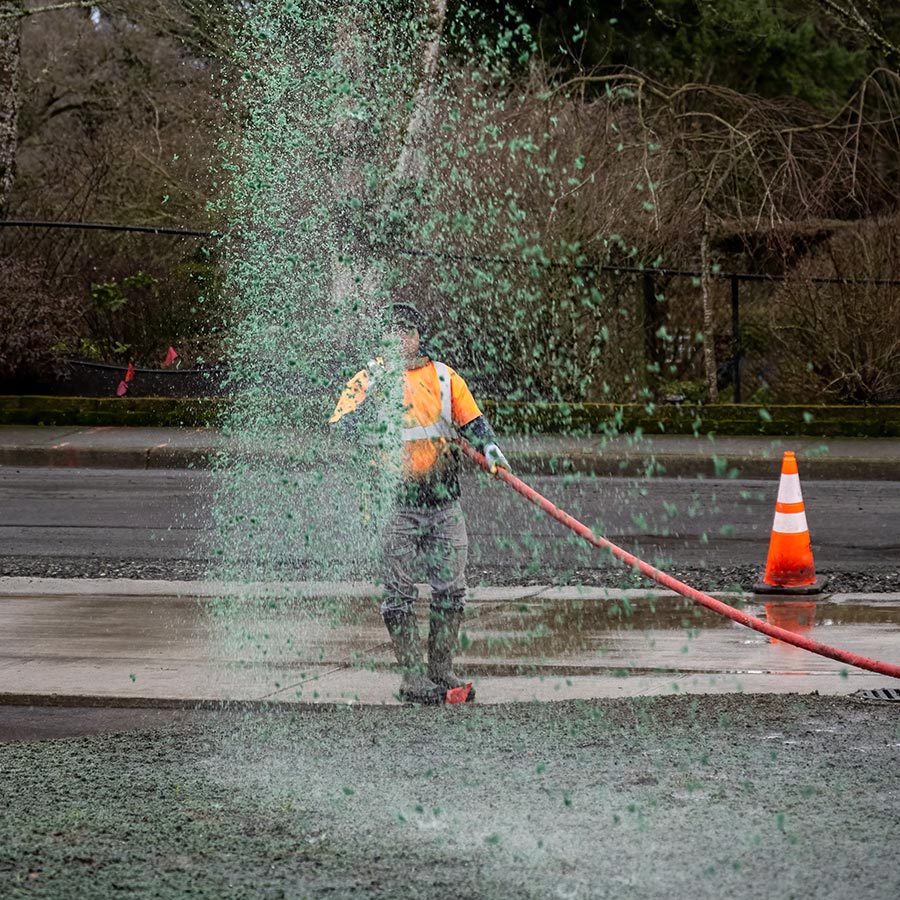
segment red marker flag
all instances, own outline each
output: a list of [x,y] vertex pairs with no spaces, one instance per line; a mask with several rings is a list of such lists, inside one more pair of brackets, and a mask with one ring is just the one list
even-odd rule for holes
[[133,363],[129,362],[123,379],[119,383],[116,390],[116,395],[120,397],[124,396],[128,390],[128,383],[135,377],[135,369]]
[[170,345],[163,364],[164,368],[170,365],[179,357],[179,355],[176,350]]
[[466,683],[468,684],[447,690],[445,700],[447,704],[458,704],[466,702],[472,687],[472,683]]

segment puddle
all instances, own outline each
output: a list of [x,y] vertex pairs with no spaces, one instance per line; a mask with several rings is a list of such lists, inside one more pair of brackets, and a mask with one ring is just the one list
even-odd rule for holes
[[[574,672],[620,667],[629,672],[653,670],[739,672],[804,671],[839,670],[842,665],[751,630],[681,598],[647,597],[616,601],[523,601],[472,619],[468,633],[472,643],[466,653],[467,659],[485,664],[502,659],[507,668],[547,665],[569,667]],[[900,621],[900,602],[862,599],[834,602],[828,599],[816,601],[802,600],[755,601],[739,604],[743,610],[756,617],[821,642],[877,658],[893,658]]]
[[[210,630],[209,599],[168,596],[9,596],[0,605],[0,668],[8,692],[136,697],[321,700],[348,697],[363,702],[390,702],[397,684],[394,662],[375,599],[358,592],[354,597],[268,604],[248,618],[240,641],[225,649]],[[723,618],[678,596],[629,595],[603,599],[596,591],[587,599],[555,597],[476,601],[470,604],[457,670],[483,682],[492,701],[616,696],[679,691],[810,691],[846,693],[872,685],[875,675],[782,643]],[[816,601],[752,600],[742,607],[755,617],[787,616],[819,642],[876,659],[894,660],[900,623],[900,599],[844,597]],[[427,627],[427,600],[418,609],[423,640]]]

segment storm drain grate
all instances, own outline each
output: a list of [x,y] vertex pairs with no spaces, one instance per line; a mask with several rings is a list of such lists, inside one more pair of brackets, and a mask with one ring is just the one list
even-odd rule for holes
[[871,700],[895,702],[900,702],[900,688],[878,688],[874,689],[865,689],[856,691],[851,696],[857,699],[864,700]]

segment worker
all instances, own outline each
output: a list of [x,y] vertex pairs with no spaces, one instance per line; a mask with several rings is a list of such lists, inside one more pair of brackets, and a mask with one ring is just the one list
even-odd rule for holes
[[[333,425],[365,435],[384,435],[392,416],[400,424],[401,458],[395,506],[382,534],[384,592],[381,613],[402,673],[399,700],[424,704],[443,703],[448,691],[465,687],[452,668],[466,601],[467,528],[459,501],[459,452],[452,440],[458,433],[484,454],[495,474],[498,468],[510,468],[491,427],[479,409],[465,381],[452,368],[423,354],[428,336],[425,317],[410,303],[393,303],[386,343],[394,345],[394,357],[402,368],[402,408],[399,389],[392,392],[390,355],[373,360],[349,381],[329,421]],[[423,562],[432,591],[429,620],[427,669],[423,663],[414,605],[418,597],[413,568],[418,559]],[[466,701],[474,700],[475,690],[470,688]],[[383,464],[390,465],[388,454],[384,455]]]

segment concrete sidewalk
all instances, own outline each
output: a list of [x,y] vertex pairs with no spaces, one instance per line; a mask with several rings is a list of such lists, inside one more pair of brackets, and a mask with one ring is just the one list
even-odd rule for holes
[[[900,438],[779,438],[752,436],[710,438],[680,435],[624,436],[611,439],[603,436],[572,437],[557,435],[504,436],[503,444],[516,472],[523,474],[577,472],[601,476],[734,477],[773,479],[778,476],[784,450],[797,451],[803,479],[900,480]],[[218,430],[201,428],[54,427],[0,426],[0,465],[15,467],[43,466],[150,469],[161,468],[207,467],[214,455],[229,446],[228,441]]]
[[[223,702],[306,704],[394,704],[399,680],[378,611],[376,586],[364,583],[249,585],[236,592],[211,583],[0,578],[0,704],[174,707]],[[483,587],[472,589],[458,671],[476,682],[480,704],[684,693],[807,693],[843,695],[862,688],[894,686],[889,678],[847,666],[776,641],[691,604],[675,594],[651,590],[615,590],[535,585],[527,588]],[[786,608],[767,607],[764,598],[737,598],[751,614],[787,626],[784,615],[805,622],[816,640],[877,659],[895,661],[900,595],[833,595],[802,599]],[[428,589],[423,587],[420,621],[426,616]],[[225,609],[221,597],[232,598]]]

